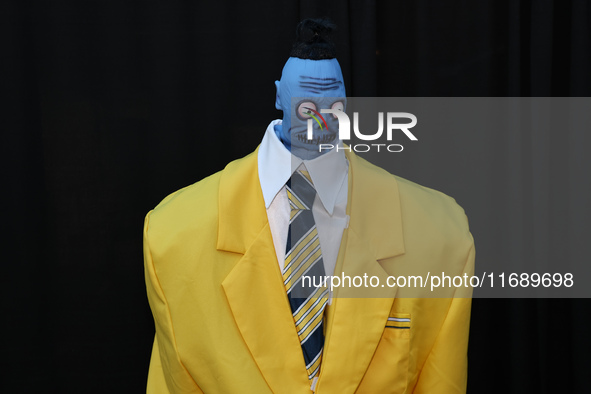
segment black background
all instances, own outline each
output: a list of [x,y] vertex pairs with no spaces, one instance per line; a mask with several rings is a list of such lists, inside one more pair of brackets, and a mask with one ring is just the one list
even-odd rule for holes
[[[282,116],[274,107],[274,84],[287,58],[297,22],[305,17],[330,16],[339,27],[336,38],[348,96],[591,96],[591,3],[585,0],[525,1],[379,1],[247,1],[243,2],[159,1],[56,1],[30,2],[13,0],[0,3],[1,90],[5,99],[0,124],[2,131],[3,220],[2,309],[2,392],[133,393],[144,391],[154,329],[144,288],[141,235],[144,215],[166,195],[223,168],[227,162],[250,152],[257,146],[269,121]],[[589,300],[473,300],[469,356],[469,393],[586,393],[590,386]],[[413,179],[412,173],[398,174]]]

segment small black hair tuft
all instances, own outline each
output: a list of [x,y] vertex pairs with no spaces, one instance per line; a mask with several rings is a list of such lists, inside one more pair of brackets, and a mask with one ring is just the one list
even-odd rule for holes
[[293,46],[289,56],[304,59],[318,60],[331,59],[336,57],[336,47],[331,39],[331,33],[336,30],[336,25],[326,18],[320,18],[316,19],[306,19],[301,21],[296,28],[296,41]]

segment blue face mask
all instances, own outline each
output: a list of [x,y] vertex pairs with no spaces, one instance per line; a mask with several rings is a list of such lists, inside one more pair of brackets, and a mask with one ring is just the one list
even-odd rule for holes
[[[312,159],[322,154],[319,150],[319,144],[335,144],[338,134],[338,122],[335,116],[328,114],[321,114],[321,109],[340,109],[344,111],[346,93],[340,65],[336,59],[316,60],[302,59],[290,57],[283,68],[281,80],[275,82],[277,91],[276,100],[276,108],[283,111],[283,124],[275,126],[275,132],[284,145],[288,149],[295,155],[303,159]],[[313,129],[313,139],[307,139],[308,119],[312,119]]]

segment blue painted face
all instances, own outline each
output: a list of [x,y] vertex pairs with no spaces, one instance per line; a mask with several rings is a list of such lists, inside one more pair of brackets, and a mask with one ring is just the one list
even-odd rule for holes
[[[322,119],[318,115],[321,109],[344,109],[346,98],[344,82],[339,64],[336,59],[316,60],[302,59],[290,57],[283,68],[281,80],[275,82],[277,90],[276,101],[276,108],[283,111],[283,121],[281,125],[275,125],[275,132],[286,147],[295,155],[303,159],[311,159],[320,155],[318,144],[322,143],[331,144],[335,142],[338,136],[338,123],[336,117],[330,114],[322,114]],[[313,137],[310,141],[307,137],[308,119],[312,119],[313,127]]]

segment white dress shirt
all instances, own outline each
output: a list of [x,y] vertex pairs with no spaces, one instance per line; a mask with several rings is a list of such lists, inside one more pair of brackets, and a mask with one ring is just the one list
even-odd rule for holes
[[295,170],[302,165],[308,170],[317,192],[312,211],[316,223],[326,275],[333,275],[344,228],[348,225],[348,218],[346,214],[348,178],[348,162],[342,149],[338,152],[334,149],[312,160],[303,160],[291,154],[279,139],[274,130],[275,124],[281,124],[282,120],[274,120],[268,126],[258,151],[258,172],[273,241],[280,269],[283,271],[285,256],[290,214],[290,208],[285,185]]

